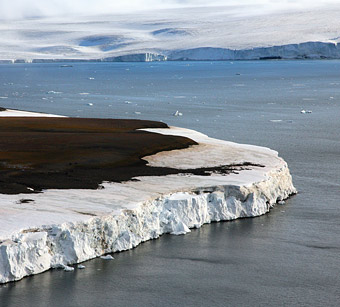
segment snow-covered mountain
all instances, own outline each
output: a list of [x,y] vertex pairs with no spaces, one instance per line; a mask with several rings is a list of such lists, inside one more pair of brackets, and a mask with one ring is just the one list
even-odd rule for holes
[[145,11],[137,13],[93,16],[87,17],[55,17],[0,21],[0,62],[81,60],[128,61],[181,60],[222,60],[288,58],[340,58],[340,47],[336,46],[340,39],[340,3],[316,8],[293,10],[269,11],[260,6],[249,7],[241,6],[202,7]]

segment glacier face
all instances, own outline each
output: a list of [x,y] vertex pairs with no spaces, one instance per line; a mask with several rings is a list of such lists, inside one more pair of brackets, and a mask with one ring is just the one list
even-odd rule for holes
[[71,264],[79,263],[92,258],[108,253],[130,249],[145,241],[156,238],[165,233],[169,233],[177,235],[190,232],[190,228],[199,228],[204,224],[216,221],[223,221],[246,217],[253,217],[265,214],[279,201],[288,197],[295,192],[287,165],[283,163],[281,168],[271,171],[266,180],[246,186],[223,185],[194,189],[190,191],[172,193],[137,204],[135,209],[128,209],[122,210],[121,214],[111,214],[91,218],[85,221],[63,223],[59,225],[44,226],[25,230],[13,235],[11,239],[7,239],[0,244],[0,283],[18,280],[28,275],[40,273],[51,268],[66,268]]
[[44,59],[22,60],[0,60],[0,63],[29,63],[72,62],[88,62],[139,62],[172,61],[217,61],[252,60],[304,59],[340,59],[340,47],[337,43],[329,42],[303,42],[305,43],[282,45],[267,47],[262,47],[247,49],[236,49],[205,47],[201,47],[190,49],[181,49],[173,51],[165,50],[159,51],[159,53],[151,52],[132,53],[118,56],[90,59],[57,59],[48,58]]
[[179,50],[169,53],[167,59],[172,61],[191,60],[195,61],[212,60],[255,60],[278,59],[340,59],[340,47],[335,43],[313,42],[304,42],[306,43],[284,45],[269,47],[263,47],[247,49],[236,50],[221,48],[199,48],[183,50]]
[[58,17],[27,19],[12,21],[8,20],[0,22],[0,63],[7,63],[70,61],[156,61],[189,59],[196,60],[243,60],[277,58],[288,59],[315,58],[325,58],[336,59],[340,57],[337,44],[340,40],[340,31],[338,25],[338,17],[340,13],[340,4],[334,4],[312,9],[307,7],[296,10],[269,11],[262,7],[254,5],[254,10],[250,12],[243,6],[200,7],[192,8],[170,9],[111,15],[88,16],[68,17]]

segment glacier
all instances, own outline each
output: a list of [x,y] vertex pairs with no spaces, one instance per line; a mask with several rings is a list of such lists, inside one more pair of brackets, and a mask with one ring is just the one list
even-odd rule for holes
[[57,16],[46,18],[35,18],[16,20],[0,20],[1,35],[0,40],[0,63],[33,63],[78,61],[129,62],[199,60],[251,60],[274,59],[340,59],[338,43],[340,39],[340,31],[338,25],[338,17],[340,13],[340,5],[334,3],[326,6],[293,9],[269,10],[264,6],[254,4],[251,8],[243,6],[197,7],[189,7],[177,9],[149,10],[141,12],[86,16]]
[[[0,283],[19,280],[26,276],[43,272],[52,268],[62,268],[69,272],[73,268],[69,266],[106,254],[130,249],[148,240],[157,238],[166,233],[177,235],[188,233],[193,228],[198,228],[207,223],[233,220],[239,218],[260,216],[268,212],[277,203],[296,193],[287,164],[276,152],[267,148],[230,142],[214,139],[196,131],[175,127],[164,129],[144,129],[151,132],[189,137],[199,144],[185,149],[159,153],[142,158],[151,166],[161,166],[176,167],[182,169],[234,164],[248,161],[255,164],[240,171],[226,175],[214,173],[209,176],[186,174],[162,176],[137,177],[138,181],[131,181],[119,183],[103,182],[100,190],[48,190],[38,194],[2,195],[0,205]],[[19,201],[26,198],[31,198],[29,202]]]

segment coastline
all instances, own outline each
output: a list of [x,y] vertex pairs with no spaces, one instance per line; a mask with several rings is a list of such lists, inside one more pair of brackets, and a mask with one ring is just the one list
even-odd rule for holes
[[[267,213],[277,202],[287,198],[296,192],[287,165],[276,152],[266,148],[239,144],[213,139],[192,130],[172,127],[165,129],[146,129],[151,132],[188,137],[199,144],[187,149],[164,152],[142,158],[152,166],[174,166],[180,168],[213,166],[250,161],[255,164],[264,164],[264,168],[255,166],[226,175],[215,173],[205,176],[186,174],[138,177],[138,181],[130,181],[119,183],[102,182],[104,189],[90,190],[47,190],[42,193],[34,194],[2,195],[1,213],[0,278],[1,283],[18,280],[26,276],[43,272],[51,268],[64,268],[69,269],[69,265],[82,262],[109,253],[130,249],[147,240],[154,239],[165,233],[184,234],[207,223],[246,217],[254,217]],[[19,202],[26,197],[34,201],[26,203]],[[207,156],[206,152],[215,153]]]
[[[340,48],[337,42],[321,41],[308,41],[299,43],[258,47],[255,46],[251,48],[241,49],[233,49],[225,47],[199,47],[185,49],[165,50],[157,50],[157,52],[147,49],[137,53],[128,52],[113,56],[83,57],[70,57],[60,56],[57,54],[55,58],[51,58],[44,56],[39,57],[16,58],[12,59],[4,58],[0,59],[0,64],[26,64],[30,63],[34,64],[49,63],[66,63],[70,64],[80,62],[78,63],[104,62],[102,63],[119,62],[170,62],[177,61],[181,62],[192,61],[257,61],[280,60],[333,60],[340,59]],[[68,69],[72,65],[62,66]]]

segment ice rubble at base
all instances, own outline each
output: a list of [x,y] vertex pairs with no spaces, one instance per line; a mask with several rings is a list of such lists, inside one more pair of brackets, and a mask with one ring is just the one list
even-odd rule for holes
[[275,203],[284,199],[295,192],[287,165],[283,162],[282,167],[276,170],[271,171],[266,180],[246,186],[225,185],[174,193],[138,204],[134,210],[123,210],[119,216],[114,214],[98,217],[94,217],[86,221],[43,227],[24,231],[1,243],[0,248],[0,283],[18,280],[28,275],[40,273],[51,268],[68,268],[69,265],[81,262],[108,253],[126,250],[130,249],[145,241],[156,238],[165,233],[169,233],[177,235],[189,232],[191,228],[199,228],[204,224],[216,221],[232,220],[244,217],[254,217],[267,213]]

